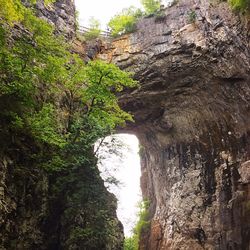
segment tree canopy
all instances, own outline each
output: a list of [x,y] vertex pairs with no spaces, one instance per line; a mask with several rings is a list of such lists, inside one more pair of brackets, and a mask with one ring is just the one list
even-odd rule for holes
[[135,30],[135,25],[137,20],[143,15],[142,11],[133,7],[128,8],[124,9],[123,9],[121,13],[119,13],[112,18],[111,19],[108,24],[109,28],[110,26],[112,36],[116,37],[117,36],[125,33],[129,33]]
[[93,17],[92,16],[89,20],[89,26],[88,24],[89,29],[88,31],[84,33],[84,36],[86,40],[88,40],[95,39],[99,37],[101,33],[100,22],[96,19]]
[[161,0],[141,0],[141,3],[145,10],[145,13],[148,15],[153,14],[160,10],[161,2]]
[[[135,87],[137,83],[131,78],[131,74],[122,71],[115,65],[96,60],[86,64],[78,55],[69,52],[69,47],[63,37],[55,36],[53,28],[46,22],[34,16],[31,10],[23,6],[20,0],[7,1],[12,7],[12,12],[6,12],[1,8],[0,16],[3,20],[0,29],[0,82],[0,102],[5,104],[0,112],[1,120],[5,122],[5,130],[25,131],[40,143],[50,145],[59,149],[57,157],[62,155],[61,151],[69,150],[72,145],[76,146],[78,141],[84,144],[86,150],[91,147],[97,139],[111,132],[118,125],[124,125],[126,120],[132,120],[132,116],[124,111],[119,107],[115,93],[123,90],[124,87]],[[9,24],[18,22],[27,30],[21,33]],[[2,5],[5,0],[0,0]]]

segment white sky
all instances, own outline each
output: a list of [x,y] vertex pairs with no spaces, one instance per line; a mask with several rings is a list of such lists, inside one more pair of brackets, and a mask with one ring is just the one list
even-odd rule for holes
[[[122,183],[117,187],[113,185],[106,185],[111,192],[115,194],[118,199],[118,208],[117,213],[118,217],[123,224],[124,228],[124,232],[126,236],[130,236],[135,225],[137,219],[138,207],[138,203],[141,199],[140,182],[140,177],[141,173],[140,168],[140,160],[138,152],[139,150],[139,143],[137,138],[133,135],[123,134],[115,135],[115,137],[120,138],[125,147],[119,150],[122,154],[122,156],[113,153],[109,153],[105,150],[105,146],[98,150],[98,155],[104,157],[99,164],[99,168],[102,172],[101,176],[105,179],[111,175]],[[110,141],[110,136],[105,139],[106,142]]]
[[140,2],[140,0],[75,0],[76,7],[78,12],[79,12],[79,20],[80,24],[84,26],[88,26],[88,22],[90,17],[92,16],[99,20],[101,22],[102,28],[104,31],[106,29],[106,25],[113,16],[119,12],[124,8],[130,7],[132,5],[136,7],[141,7]]
[[[75,2],[76,8],[79,14],[79,19],[80,25],[87,26],[88,26],[88,22],[90,17],[93,17],[97,19],[101,22],[101,26],[103,30],[106,30],[107,24],[112,17],[123,9],[132,6],[143,9],[140,3],[140,0],[75,0]],[[166,5],[173,0],[162,0],[162,3]]]

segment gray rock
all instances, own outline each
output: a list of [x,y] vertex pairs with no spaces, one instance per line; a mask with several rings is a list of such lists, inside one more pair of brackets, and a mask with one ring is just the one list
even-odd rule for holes
[[[141,88],[123,93],[119,98],[121,106],[134,115],[135,121],[120,131],[128,131],[137,135],[144,149],[141,155],[142,174],[141,183],[144,198],[150,199],[151,229],[142,235],[140,249],[160,250],[171,249],[215,249],[219,250],[234,249],[250,249],[249,171],[250,143],[250,61],[249,30],[243,18],[233,14],[226,2],[220,3],[212,3],[206,0],[194,1],[180,0],[177,4],[165,10],[165,18],[156,22],[155,17],[142,19],[137,25],[137,31],[114,41],[99,57],[115,63],[123,69],[135,72],[135,77],[141,84]],[[190,10],[194,10],[198,18],[192,23],[188,22]]]

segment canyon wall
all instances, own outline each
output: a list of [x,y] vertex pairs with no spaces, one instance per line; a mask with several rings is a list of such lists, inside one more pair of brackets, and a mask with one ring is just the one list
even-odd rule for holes
[[[152,224],[142,232],[140,249],[147,250],[207,249],[226,250],[249,250],[250,244],[250,67],[249,24],[246,17],[235,14],[231,11],[226,2],[199,0],[180,0],[170,7],[153,16],[140,20],[134,33],[118,38],[111,43],[101,44],[79,45],[79,50],[90,59],[94,58],[96,53],[104,60],[115,63],[123,69],[135,72],[135,77],[141,84],[140,88],[122,93],[119,98],[122,107],[134,115],[135,121],[119,131],[137,134],[141,143],[141,156],[142,172],[141,185],[144,198],[150,201],[149,211]],[[24,133],[12,134],[7,121],[1,118],[0,177],[0,249],[7,249],[122,249],[123,234],[122,227],[115,214],[116,200],[105,188],[93,161],[87,166],[50,173],[39,167],[39,159],[33,156],[44,152],[44,148],[34,142],[30,136]],[[75,36],[74,3],[69,0],[60,0],[46,8],[38,0],[37,7],[37,15],[49,21],[56,27],[58,32],[66,34],[69,39]],[[101,233],[111,230],[97,239],[88,231],[80,230],[90,228]],[[4,99],[0,99],[1,110],[9,110]],[[103,214],[108,221],[102,221]]]
[[38,17],[45,20],[49,23],[53,25],[58,33],[60,33],[64,35],[69,39],[71,39],[75,37],[77,23],[76,25],[76,21],[75,14],[76,12],[74,0],[57,0],[54,4],[50,4],[46,6],[43,4],[44,0],[38,0],[36,4],[36,8],[37,14]]
[[139,248],[145,250],[187,249],[250,250],[250,69],[249,24],[245,17],[233,13],[226,2],[199,0],[181,0],[157,15],[142,19],[138,24],[135,32],[124,36],[106,45],[106,51],[98,56],[105,60],[114,62],[123,69],[135,72],[135,77],[141,84],[140,88],[123,94],[119,97],[121,106],[134,115],[135,122],[128,125],[124,131],[136,134],[142,145],[141,156],[142,170],[141,185],[144,198],[150,200],[151,227],[143,231]]
[[[52,169],[54,156],[59,153],[57,148],[37,140],[28,128],[24,127],[17,129],[13,125],[11,117],[19,109],[26,112],[17,100],[16,92],[9,95],[1,92],[0,97],[0,223],[0,250],[55,250],[64,249],[97,250],[112,249],[121,250],[124,238],[122,225],[116,216],[117,200],[115,196],[107,191],[101,178],[97,165],[97,161],[92,149],[83,151],[82,157],[88,158],[86,162],[78,161],[78,164],[67,168],[59,161],[58,169]],[[68,40],[75,36],[75,11],[74,0],[59,0],[45,7],[42,0],[36,3],[36,14],[55,26],[55,32],[65,35]],[[25,37],[27,30],[19,24],[9,27],[14,41]],[[63,92],[57,100],[62,105]],[[5,84],[1,79],[1,84]]]

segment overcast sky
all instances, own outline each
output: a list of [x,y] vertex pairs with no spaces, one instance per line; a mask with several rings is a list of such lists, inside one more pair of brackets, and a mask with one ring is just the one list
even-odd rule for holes
[[121,221],[123,223],[125,235],[130,236],[135,224],[137,219],[138,207],[138,203],[141,199],[140,182],[140,177],[141,173],[140,168],[140,161],[138,152],[139,150],[139,143],[137,138],[133,135],[121,134],[114,136],[122,142],[123,147],[114,147],[114,144],[111,143],[112,137],[106,138],[105,142],[110,143],[108,144],[113,145],[113,149],[118,148],[119,153],[109,152],[110,145],[109,147],[105,146],[99,148],[98,153],[100,159],[99,163],[99,167],[102,172],[103,179],[107,179],[108,177],[113,176],[122,183],[118,187],[113,185],[106,184],[110,191],[114,193],[118,199],[118,209],[117,213],[118,217]]
[[81,25],[87,26],[89,18],[92,16],[94,17],[100,21],[102,25],[102,29],[106,30],[106,25],[113,16],[119,12],[124,8],[126,8],[132,5],[136,7],[141,7],[140,2],[139,0],[75,0],[76,7],[78,12],[79,12],[79,20]]
[[[76,7],[79,14],[79,18],[80,24],[84,26],[88,26],[88,22],[90,17],[93,17],[97,19],[101,22],[102,28],[104,31],[106,28],[107,24],[111,18],[112,17],[123,9],[132,6],[143,9],[140,3],[140,0],[75,0]],[[162,0],[163,5],[164,3],[166,6],[168,2],[171,2],[171,0]]]

